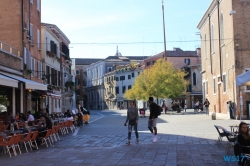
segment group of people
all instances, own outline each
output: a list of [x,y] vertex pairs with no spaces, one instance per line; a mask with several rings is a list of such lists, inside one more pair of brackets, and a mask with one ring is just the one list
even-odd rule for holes
[[[130,101],[130,106],[127,111],[127,116],[124,126],[128,126],[128,135],[128,139],[126,143],[127,145],[131,145],[130,144],[132,130],[133,126],[134,128],[136,139],[136,143],[139,143],[139,136],[137,126],[138,128],[138,118],[139,120],[138,110],[135,106],[135,102],[134,101]],[[149,97],[149,106],[150,114],[148,122],[148,128],[149,130],[152,134],[152,138],[153,142],[157,142],[157,127],[156,127],[158,115],[158,106],[154,101],[153,97]],[[127,124],[128,122],[128,125]]]
[[200,108],[201,112],[204,112],[203,107],[204,104],[206,116],[207,115],[209,114],[209,107],[210,103],[208,99],[206,98],[203,104],[200,102],[199,99],[196,100],[194,108],[194,113],[198,113],[198,112]]

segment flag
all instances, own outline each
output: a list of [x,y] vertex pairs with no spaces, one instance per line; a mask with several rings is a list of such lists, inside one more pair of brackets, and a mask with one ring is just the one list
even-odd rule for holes
[[250,70],[240,75],[236,76],[236,85],[239,86],[246,83],[246,82],[250,81]]

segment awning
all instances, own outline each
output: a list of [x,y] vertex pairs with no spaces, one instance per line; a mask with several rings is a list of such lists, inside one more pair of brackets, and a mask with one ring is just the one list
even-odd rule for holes
[[249,81],[250,81],[250,70],[240,75],[236,76],[236,85],[239,86],[243,85],[244,84]]
[[47,85],[41,84],[42,83],[38,83],[34,81],[30,80],[20,77],[12,75],[7,74],[3,74],[11,78],[25,83],[26,90],[27,89],[31,89],[42,90],[46,91],[47,89]]
[[47,94],[47,95],[54,99],[60,99],[61,97],[62,96],[58,94],[48,93]]
[[17,89],[18,85],[18,81],[15,80],[7,77],[3,75],[0,75],[0,85],[2,85],[12,87],[16,87]]

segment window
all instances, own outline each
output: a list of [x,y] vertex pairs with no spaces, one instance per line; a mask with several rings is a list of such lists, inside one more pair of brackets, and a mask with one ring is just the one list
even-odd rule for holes
[[132,77],[134,77],[134,73],[132,73]]
[[37,10],[40,11],[40,0],[37,0]]
[[80,71],[78,70],[76,70],[76,75],[80,75]]
[[226,91],[226,87],[227,89],[226,84],[226,75],[223,75],[223,89],[225,93]]
[[42,77],[42,73],[43,75],[42,70],[42,63],[39,61],[37,61],[38,71],[38,78],[41,79]]
[[33,34],[33,24],[30,23],[30,36],[29,34],[30,38],[29,38],[31,43],[33,43],[33,37],[34,39]]
[[29,0],[31,1],[29,2],[33,4],[33,0]]
[[122,90],[124,94],[126,91],[126,86],[124,86],[121,88],[124,90]]
[[119,94],[119,87],[117,85],[116,90],[116,94]]
[[119,81],[119,77],[116,77],[116,81]]
[[224,43],[224,20],[223,15],[221,12],[220,21],[220,44],[223,45]]
[[108,67],[107,70],[107,72],[111,72],[112,71],[112,67]]
[[191,92],[191,85],[190,83],[187,87],[187,92]]
[[128,75],[128,79],[131,79],[131,75]]
[[55,108],[57,108],[57,99],[54,99],[55,104]]
[[77,77],[75,80],[75,85],[77,85],[78,87],[79,83],[79,79]]
[[58,71],[57,75],[58,77],[57,76],[58,82],[58,86],[61,86],[61,71]]
[[147,64],[145,65],[150,66],[151,64],[151,62],[149,61],[145,63]]
[[122,81],[125,80],[125,76],[120,76],[120,80]]
[[214,94],[216,94],[216,78],[213,79],[214,90]]
[[211,40],[210,38],[211,42],[211,53],[214,53],[214,27],[215,26],[211,25],[211,33],[210,31],[211,35]]
[[194,87],[196,84],[196,74],[197,73],[193,72],[193,83]]
[[38,50],[41,50],[40,43],[40,30],[37,29],[37,44]]
[[31,57],[31,69],[32,71],[31,75],[32,77],[35,76],[35,59]]
[[184,63],[188,65],[190,65],[190,59],[184,59]]
[[128,85],[128,90],[131,89],[131,85]]

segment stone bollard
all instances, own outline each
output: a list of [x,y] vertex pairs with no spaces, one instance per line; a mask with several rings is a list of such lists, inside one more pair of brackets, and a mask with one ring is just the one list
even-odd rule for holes
[[211,116],[212,118],[212,120],[216,120],[216,113],[214,111]]

